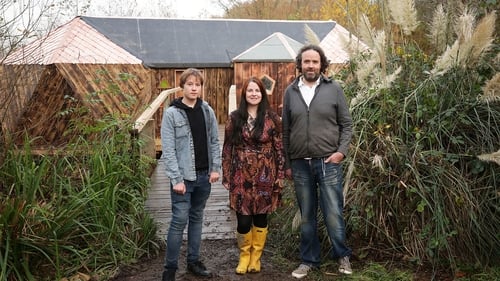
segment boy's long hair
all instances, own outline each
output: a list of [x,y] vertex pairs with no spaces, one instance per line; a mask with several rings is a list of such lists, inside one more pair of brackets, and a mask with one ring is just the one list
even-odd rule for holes
[[242,143],[242,128],[247,122],[249,115],[247,110],[248,106],[246,99],[246,91],[248,87],[249,83],[253,82],[257,84],[259,88],[262,95],[262,99],[258,106],[256,119],[255,122],[255,126],[251,133],[252,135],[252,139],[257,142],[261,136],[263,132],[266,112],[270,109],[270,105],[268,100],[267,93],[263,83],[259,78],[255,77],[251,77],[243,83],[241,91],[240,102],[239,107],[231,114],[230,118],[232,118],[233,128],[232,134],[230,139],[233,144],[237,145]]

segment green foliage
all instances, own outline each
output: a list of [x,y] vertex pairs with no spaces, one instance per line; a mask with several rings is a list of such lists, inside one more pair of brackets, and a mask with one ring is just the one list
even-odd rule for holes
[[[108,116],[90,123],[85,120],[73,120],[72,130],[79,133],[80,137],[67,144],[66,149],[53,155],[36,156],[32,153],[30,144],[32,140],[26,140],[24,150],[20,151],[13,147],[8,150],[0,169],[0,280],[56,280],[74,275],[79,272],[95,275],[99,271],[98,279],[107,277],[120,265],[134,262],[141,257],[158,251],[159,245],[156,236],[156,225],[144,208],[149,179],[148,173],[152,160],[138,154],[138,149],[143,143],[129,133],[132,123],[128,115]],[[90,95],[98,99],[99,95],[116,93],[116,89],[110,85],[109,92]],[[127,107],[132,106],[135,101],[131,96],[123,104]],[[129,75],[121,74],[120,79],[128,79]]]
[[479,63],[465,67],[456,67],[441,76],[428,75],[433,62],[413,43],[406,43],[393,50],[387,50],[388,68],[402,65],[402,71],[389,88],[381,88],[374,85],[365,88],[356,82],[355,73],[358,65],[362,64],[362,58],[338,75],[340,80],[349,81],[344,88],[347,95],[352,98],[359,96],[359,92],[366,92],[368,98],[351,108],[356,130],[353,151],[349,160],[355,167],[347,199],[347,223],[352,232],[363,235],[365,239],[381,243],[399,251],[420,263],[430,262],[436,266],[448,266],[454,270],[460,262],[488,265],[498,263],[500,249],[499,230],[500,220],[498,192],[500,168],[497,164],[478,161],[476,156],[497,151],[500,143],[500,104],[481,102],[482,87],[499,69],[500,65],[493,63],[496,51],[487,54]]
[[102,130],[102,137],[93,142],[79,142],[74,151],[68,150],[62,155],[36,157],[32,156],[28,145],[23,153],[16,153],[13,149],[8,153],[8,157],[0,169],[3,185],[10,189],[1,191],[0,226],[0,242],[1,280],[31,280],[35,277],[52,280],[73,274],[78,271],[88,271],[93,272],[105,269],[112,269],[120,264],[133,262],[143,255],[157,250],[159,246],[155,240],[156,227],[152,219],[144,210],[144,202],[149,179],[145,173],[147,162],[139,163],[138,169],[132,170],[138,165],[130,150],[132,140],[128,132],[111,134]]
[[[400,39],[397,44],[388,44],[384,61],[377,64],[368,81],[358,81],[357,71],[364,68],[368,56],[362,54],[351,61],[350,65],[337,74],[337,80],[342,82],[344,91],[350,100],[355,132],[350,153],[345,162],[346,170],[353,164],[352,175],[346,178],[346,222],[349,240],[354,250],[354,256],[362,260],[374,252],[402,257],[418,266],[423,266],[431,270],[445,269],[459,276],[464,263],[475,266],[465,274],[465,280],[473,280],[485,274],[489,280],[499,279],[496,266],[500,261],[500,211],[499,207],[500,166],[494,162],[484,162],[478,159],[478,155],[494,153],[500,149],[500,103],[482,101],[483,87],[500,69],[498,58],[499,47],[495,45],[473,63],[453,67],[441,75],[430,74],[437,58],[425,54],[418,45],[409,38]],[[278,241],[295,241],[281,250],[287,257],[296,258],[299,233],[291,227],[296,208],[292,200],[276,215],[285,225],[281,226],[284,232],[278,234]],[[381,83],[385,78],[380,70],[382,64],[388,74],[401,67],[401,71],[387,88]],[[322,225],[319,233],[322,237],[324,258],[329,248],[326,234]],[[384,276],[381,280],[392,280],[397,277]]]

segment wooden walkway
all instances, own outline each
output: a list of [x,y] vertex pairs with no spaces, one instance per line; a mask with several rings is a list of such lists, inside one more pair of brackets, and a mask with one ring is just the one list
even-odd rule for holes
[[[212,190],[205,209],[202,233],[202,239],[227,239],[235,237],[236,225],[236,218],[234,212],[229,208],[228,191],[224,188],[219,179],[218,183],[212,184]],[[171,217],[170,194],[170,186],[169,179],[165,176],[164,167],[162,161],[159,161],[151,177],[151,186],[148,192],[148,196],[145,207],[148,212],[152,215],[158,226],[158,237],[165,239]],[[222,148],[224,126],[222,124],[219,128],[219,138]],[[187,226],[184,232],[186,237]]]

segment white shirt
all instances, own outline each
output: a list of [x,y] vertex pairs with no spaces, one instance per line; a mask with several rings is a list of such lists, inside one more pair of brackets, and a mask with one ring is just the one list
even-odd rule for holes
[[301,77],[299,82],[298,85],[299,88],[303,98],[308,107],[309,107],[310,104],[314,96],[316,87],[318,86],[320,82],[320,78],[318,78],[318,79],[312,87],[310,87],[303,82],[303,77]]

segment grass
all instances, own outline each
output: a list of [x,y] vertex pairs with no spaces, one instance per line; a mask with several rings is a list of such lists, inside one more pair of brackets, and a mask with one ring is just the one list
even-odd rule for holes
[[133,263],[143,256],[152,254],[159,250],[159,245],[156,240],[156,225],[143,208],[149,179],[146,173],[149,162],[134,158],[130,152],[131,142],[137,140],[119,134],[115,131],[102,130],[100,136],[91,142],[81,140],[74,146],[75,150],[67,149],[64,154],[51,156],[32,156],[28,142],[21,154],[14,147],[8,151],[7,156],[0,169],[0,176],[2,180],[0,218],[0,280],[52,280],[72,276],[80,271],[104,281],[121,264]]

